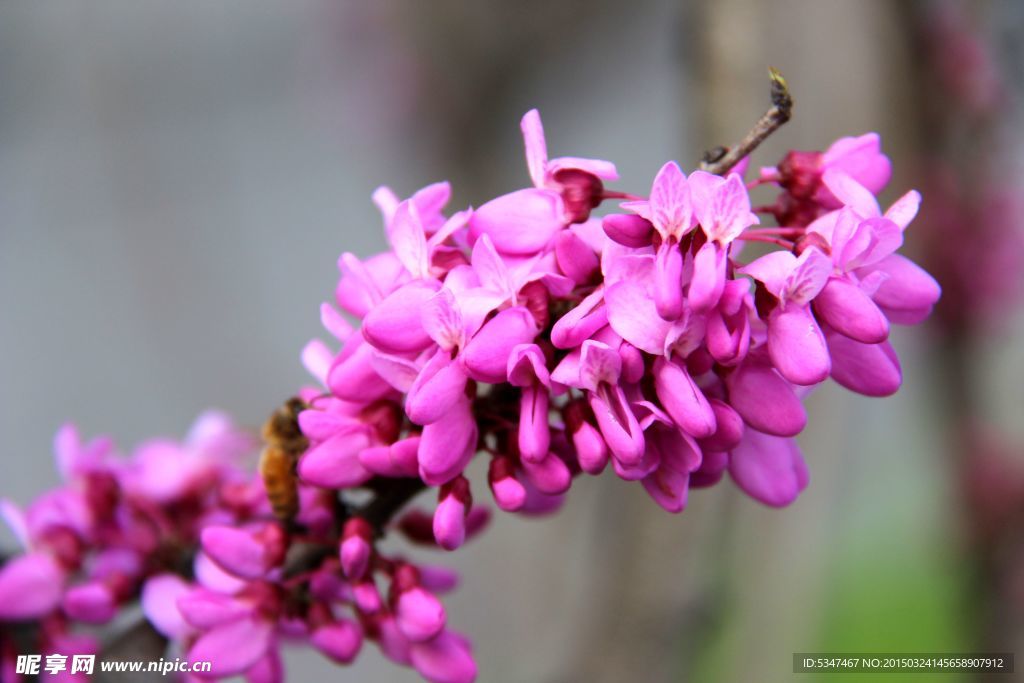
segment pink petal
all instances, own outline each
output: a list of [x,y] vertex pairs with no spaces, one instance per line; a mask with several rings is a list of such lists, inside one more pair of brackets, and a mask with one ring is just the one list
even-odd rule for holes
[[393,388],[378,375],[373,366],[372,360],[375,349],[360,336],[354,336],[346,343],[346,347],[353,348],[352,352],[346,356],[339,355],[328,374],[327,384],[333,395],[344,400],[370,402],[384,397],[393,392]]
[[729,399],[732,406],[743,418],[747,424],[761,431],[780,436],[792,436],[798,434],[806,424],[807,417],[801,402],[794,392],[792,386],[772,368],[747,362],[740,366],[727,377],[726,383],[729,390]]
[[191,629],[178,608],[177,601],[190,590],[189,584],[175,574],[165,573],[156,575],[148,579],[143,586],[141,596],[141,606],[147,619],[159,633],[170,639],[183,639]]
[[410,657],[415,670],[431,683],[472,683],[477,677],[477,666],[473,659],[469,642],[462,637],[450,631],[444,631],[436,638],[428,642],[413,644],[410,650]]
[[254,606],[233,597],[203,588],[196,588],[187,591],[178,597],[176,601],[177,609],[189,627],[204,630],[208,630],[217,626],[253,616],[256,611]]
[[572,475],[564,461],[553,453],[549,453],[537,462],[533,462],[523,459],[522,466],[528,480],[542,493],[549,495],[558,495],[568,490],[571,484]]
[[23,549],[28,549],[30,545],[30,534],[28,528],[27,519],[25,514],[21,507],[9,499],[0,499],[0,516]]
[[941,295],[941,288],[932,276],[919,266],[902,255],[893,254],[876,264],[871,271],[883,273],[887,276],[871,297],[889,316],[895,322],[914,324],[925,319]]
[[844,278],[832,278],[814,301],[814,310],[823,321],[842,334],[863,343],[880,343],[889,337],[889,324],[884,314],[866,293],[857,285]]
[[903,243],[902,230],[892,221],[886,218],[869,218],[860,223],[843,248],[839,262],[844,269],[849,270],[876,263],[897,250]]
[[379,631],[379,644],[382,654],[393,662],[407,666],[410,662],[410,643],[398,628],[393,617],[389,615],[383,615],[377,619],[376,624]]
[[692,228],[692,208],[690,190],[686,177],[675,162],[668,162],[660,170],[654,180],[649,201],[650,207],[650,219],[663,238],[673,235],[678,239]]
[[732,450],[729,465],[730,475],[741,489],[756,500],[774,507],[782,507],[792,503],[808,483],[807,469],[795,439],[774,437],[748,428],[740,445]]
[[881,215],[881,210],[872,192],[859,183],[848,174],[837,168],[826,169],[822,176],[822,181],[835,197],[845,205],[851,207],[862,218],[876,217]]
[[486,203],[475,211],[469,223],[471,238],[476,239],[485,234],[489,235],[498,251],[504,254],[519,255],[535,254],[545,248],[559,231],[565,227],[564,206],[561,196],[554,191],[538,189],[524,189],[501,196]]
[[902,382],[902,374],[898,357],[888,341],[877,344],[863,344],[829,329],[826,333],[830,352],[833,360],[831,377],[843,387],[864,395],[881,397],[891,395],[898,390]]
[[583,471],[593,475],[600,474],[606,466],[608,461],[608,450],[607,445],[599,430],[588,422],[583,422],[576,431],[572,432],[572,440],[579,464]]
[[599,268],[599,261],[597,255],[591,247],[578,236],[570,231],[562,231],[555,237],[555,254],[559,269],[568,277],[578,284],[586,284],[596,274]]
[[701,461],[701,454],[693,440],[683,436],[675,430],[661,428],[650,442],[660,453],[660,464],[655,471],[643,478],[642,482],[649,495],[663,508],[672,513],[679,513],[685,508],[688,493],[690,473],[698,467]]
[[655,360],[653,369],[655,389],[659,400],[674,422],[685,432],[693,437],[702,438],[710,436],[716,431],[715,414],[703,393],[690,376],[685,367],[660,357]]
[[507,265],[495,248],[489,236],[484,233],[476,242],[473,247],[471,260],[472,266],[478,277],[481,285],[485,288],[508,296],[512,294],[511,276]]
[[503,310],[485,324],[470,340],[462,351],[460,357],[469,376],[479,381],[495,384],[506,381],[508,362],[514,348],[518,345],[531,342],[538,332],[534,317],[527,308],[520,306]]
[[193,570],[198,584],[209,589],[228,595],[235,594],[245,588],[247,582],[227,572],[204,552],[200,550],[196,555],[193,565]]
[[898,199],[886,210],[885,217],[898,225],[904,231],[916,216],[919,210],[921,199],[921,195],[915,190],[911,190]]
[[365,428],[354,426],[341,431],[325,441],[313,447],[302,456],[298,465],[298,473],[302,480],[313,485],[329,488],[345,488],[365,483],[372,475],[359,461],[359,452],[370,445]]
[[321,323],[327,331],[340,341],[345,341],[354,331],[352,324],[346,319],[329,303],[325,302],[321,304],[320,312],[321,314]]
[[560,171],[568,169],[583,171],[600,179],[613,181],[617,180],[619,176],[614,163],[605,160],[576,157],[558,157],[551,159],[548,163],[548,172],[550,176],[554,176]]
[[418,475],[418,461],[417,456],[420,440],[419,436],[415,436],[400,440],[389,446],[382,446],[363,449],[359,455],[360,461],[367,470],[379,475],[389,477],[414,477]]
[[246,618],[216,627],[200,636],[188,653],[189,661],[194,664],[200,662],[210,662],[212,667],[210,673],[216,676],[229,676],[243,673],[264,656],[270,646],[273,629],[272,624],[264,619]]
[[550,444],[550,428],[548,420],[549,400],[549,394],[547,389],[535,386],[522,389],[520,403],[520,418],[518,432],[518,444],[521,456],[525,461],[537,462],[547,455]]
[[688,292],[688,300],[695,313],[705,313],[717,304],[725,287],[727,254],[725,250],[712,242],[708,242],[699,249],[694,259],[694,269]]
[[877,133],[868,133],[858,137],[844,137],[835,142],[822,154],[822,165],[827,168],[837,168],[852,177],[871,192],[876,194],[884,188],[891,176],[891,164],[889,158],[880,152],[880,140]]
[[279,652],[276,648],[272,648],[251,667],[246,671],[246,683],[284,683],[284,670],[282,660]]
[[407,200],[400,203],[391,222],[391,228],[389,237],[395,254],[407,271],[415,278],[426,278],[429,274],[429,258],[425,233],[418,208],[411,201]]
[[601,383],[618,384],[621,368],[621,358],[617,351],[602,343],[592,340],[586,340],[581,347],[581,359],[579,369],[580,386],[591,391],[597,391]]
[[730,405],[719,399],[713,398],[708,400],[715,415],[716,430],[712,435],[703,439],[698,442],[701,450],[707,452],[725,452],[730,450],[738,444],[744,432],[744,427],[742,418]]
[[634,346],[650,354],[659,355],[663,354],[665,344],[671,325],[658,314],[653,299],[639,282],[624,280],[610,287],[605,293],[608,323],[617,334]]
[[797,259],[790,251],[773,251],[760,257],[749,264],[737,270],[763,283],[768,290],[777,297],[781,297],[788,277],[795,267]]
[[682,280],[683,266],[683,257],[677,245],[670,242],[664,242],[658,249],[655,256],[654,287],[654,298],[656,310],[661,318],[667,321],[674,321],[680,318],[683,312]]
[[445,609],[439,600],[431,593],[418,586],[415,586],[400,593],[395,606],[396,623],[406,638],[415,643],[425,641],[434,637],[444,628],[446,621]]
[[475,421],[471,413],[469,400],[464,398],[458,402],[437,421],[425,426],[422,433],[418,452],[420,475],[427,484],[434,486],[446,483],[462,472],[476,451],[478,432]]
[[243,529],[225,526],[211,526],[204,529],[201,534],[201,542],[204,551],[225,570],[241,578],[251,579],[262,578],[271,566],[267,546],[251,532]]
[[395,193],[390,187],[382,185],[376,188],[372,194],[371,199],[383,216],[387,225],[391,222],[400,200]]
[[422,310],[427,301],[435,295],[441,285],[435,281],[417,280],[404,285],[388,296],[368,312],[363,322],[362,333],[366,340],[376,348],[386,353],[404,353],[421,351],[432,343],[431,337],[424,328],[422,321]]
[[357,420],[352,416],[346,413],[317,409],[307,409],[300,413],[298,419],[300,428],[304,435],[316,441],[321,441],[335,435],[339,430],[351,428],[357,424]]
[[520,125],[523,136],[529,174],[535,187],[540,188],[545,187],[548,157],[544,132],[538,109],[532,109],[523,116]]
[[360,579],[365,575],[372,553],[373,527],[361,516],[352,516],[345,523],[343,528],[342,539],[339,550],[339,557],[344,575],[348,578],[356,580]]
[[693,198],[694,211],[703,230],[709,241],[716,241],[722,245],[727,245],[735,239],[748,227],[759,222],[758,218],[750,210],[750,197],[740,175],[736,173],[730,173],[726,179],[701,171],[696,171],[689,176],[689,182]]
[[420,373],[421,368],[415,362],[399,356],[384,353],[375,350],[370,359],[370,365],[376,374],[395,390],[404,393],[410,391]]
[[327,386],[327,378],[334,359],[334,354],[320,339],[311,339],[302,350],[301,357],[303,365],[309,374],[323,386]]
[[516,511],[522,508],[526,501],[527,492],[524,486],[516,477],[513,471],[514,466],[509,458],[501,456],[492,459],[489,469],[488,482],[493,496],[499,508],[508,512]]
[[338,663],[345,664],[351,663],[358,654],[361,648],[363,639],[362,631],[356,623],[350,620],[344,619],[320,627],[314,630],[310,637],[311,644],[332,660]]
[[832,365],[824,336],[808,306],[790,305],[774,309],[768,321],[768,351],[773,364],[783,377],[793,383],[806,386],[819,383],[828,377]]
[[433,517],[433,532],[438,545],[447,551],[452,551],[460,547],[466,540],[466,516],[467,512],[465,503],[452,495],[447,495],[439,502]]
[[704,450],[701,465],[697,470],[691,473],[689,483],[689,488],[705,488],[717,484],[721,479],[728,465],[729,459],[729,454],[724,452],[719,452]]
[[422,425],[434,423],[440,419],[464,398],[467,379],[465,371],[460,364],[452,360],[445,351],[439,350],[423,368],[407,394],[405,407],[407,415],[414,423]]
[[603,218],[602,223],[603,230],[609,238],[619,244],[633,248],[641,248],[651,244],[653,230],[653,225],[644,217],[628,214],[612,214]]
[[342,273],[335,294],[338,305],[345,311],[360,319],[387,293],[393,290],[401,280],[408,277],[400,261],[391,251],[373,256],[363,262],[347,251],[339,258],[339,267]]
[[118,604],[110,588],[102,582],[93,581],[71,587],[65,592],[62,605],[65,613],[72,619],[86,623],[95,624],[102,624],[108,622],[116,615]]
[[464,340],[465,332],[465,323],[456,296],[449,288],[444,287],[422,305],[421,320],[424,329],[431,338],[444,350],[449,351],[461,346]]
[[527,387],[537,383],[548,386],[550,382],[550,375],[546,365],[546,359],[542,350],[535,343],[517,345],[513,348],[508,360],[507,374],[509,383],[514,386]]
[[435,232],[444,221],[442,210],[451,198],[451,187],[449,182],[441,181],[426,186],[415,192],[410,199],[416,207],[424,224],[425,233],[429,234]]
[[643,431],[627,401],[622,388],[617,385],[612,386],[602,385],[597,392],[588,392],[588,400],[604,439],[615,458],[623,464],[629,466],[637,464],[644,455],[645,445]]
[[0,621],[19,621],[39,618],[53,611],[59,605],[66,576],[64,571],[52,556],[44,552],[36,552],[14,557],[0,568]]
[[805,250],[796,260],[790,273],[783,284],[782,291],[779,297],[782,303],[791,303],[803,306],[811,302],[825,285],[832,271],[832,259],[815,247],[811,247]]
[[745,312],[727,318],[719,308],[707,316],[705,340],[708,351],[716,361],[723,365],[730,366],[735,365],[744,358],[749,348],[750,334],[750,324]]
[[598,288],[586,297],[575,307],[562,316],[553,326],[550,334],[551,342],[556,348],[565,349],[571,349],[581,344],[601,328],[608,324],[608,312],[603,303],[603,292],[602,288]]

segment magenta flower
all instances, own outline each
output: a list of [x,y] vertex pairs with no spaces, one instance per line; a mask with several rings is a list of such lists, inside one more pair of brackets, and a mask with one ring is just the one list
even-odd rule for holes
[[789,252],[776,251],[761,257],[739,270],[759,281],[774,299],[767,320],[767,347],[772,362],[782,376],[795,384],[808,385],[819,383],[829,376],[831,361],[822,331],[811,311],[810,304],[822,290],[827,282],[831,267],[830,259],[815,247],[807,248],[798,258]]
[[572,157],[549,159],[542,124],[537,110],[530,110],[523,118],[521,124],[526,150],[527,165],[535,188],[515,191],[487,202],[476,210],[471,220],[471,238],[475,240],[484,234],[489,235],[500,253],[514,255],[532,255],[544,250],[564,227],[572,223],[585,221],[604,196],[603,180],[616,180],[618,176],[613,163],[605,161]]
[[623,203],[623,207],[635,213],[652,224],[658,238],[655,248],[655,275],[654,299],[658,313],[664,320],[673,321],[682,316],[683,308],[682,284],[683,266],[682,240],[696,226],[689,184],[686,177],[675,162],[667,162],[654,179],[649,200]]
[[689,286],[688,300],[692,308],[699,313],[707,312],[718,303],[726,283],[726,263],[730,244],[749,226],[759,223],[759,219],[750,210],[750,198],[740,176],[734,173],[724,178],[700,171],[696,171],[688,177],[694,212],[707,241],[697,251],[694,257],[692,278]]

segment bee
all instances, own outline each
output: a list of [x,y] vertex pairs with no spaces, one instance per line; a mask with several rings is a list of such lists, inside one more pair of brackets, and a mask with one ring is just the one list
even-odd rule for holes
[[298,416],[307,406],[300,398],[293,397],[271,415],[262,428],[262,435],[266,445],[262,453],[259,465],[259,470],[275,516],[284,522],[290,523],[298,511],[299,503],[296,468],[299,456],[308,448],[308,440],[299,429]]

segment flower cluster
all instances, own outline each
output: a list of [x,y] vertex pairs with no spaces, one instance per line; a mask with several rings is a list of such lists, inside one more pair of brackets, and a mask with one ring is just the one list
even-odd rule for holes
[[[0,501],[0,514],[25,551],[0,568],[0,622],[37,621],[33,653],[96,654],[100,643],[92,634],[71,628],[73,623],[100,625],[112,622],[121,609],[136,601],[149,577],[162,572],[187,573],[202,528],[231,509],[247,509],[254,515],[267,506],[260,484],[254,481],[243,457],[257,445],[253,436],[235,427],[223,414],[212,412],[200,416],[183,443],[158,438],[143,443],[128,457],[119,457],[109,437],[83,443],[76,428],[67,424],[55,437],[55,455],[63,484],[41,496],[24,509],[8,501]],[[0,670],[5,681],[15,681],[12,641],[0,638]]]
[[[33,524],[25,539],[32,551],[0,572],[0,595],[10,595],[23,562],[59,577],[45,604],[0,618],[37,617],[62,605],[63,617],[97,621],[95,592],[108,596],[103,616],[140,584],[144,610],[159,631],[179,643],[193,660],[213,660],[216,676],[243,673],[256,682],[280,679],[279,641],[302,638],[338,662],[350,662],[367,638],[396,663],[413,666],[426,680],[455,683],[476,678],[469,641],[449,628],[438,594],[454,584],[452,575],[386,553],[377,543],[388,529],[413,541],[454,551],[486,523],[487,509],[476,505],[467,467],[476,456],[488,458],[487,485],[498,509],[537,515],[558,509],[575,477],[611,470],[621,479],[639,481],[656,503],[672,513],[684,510],[690,488],[714,485],[727,473],[744,492],[767,505],[786,506],[807,484],[807,468],[794,438],[807,423],[801,396],[828,378],[869,397],[892,394],[902,382],[899,361],[888,340],[890,323],[916,324],[927,317],[941,292],[933,278],[898,252],[920,199],[911,191],[883,212],[875,196],[889,181],[890,165],[874,135],[839,140],[824,152],[794,152],[747,184],[740,171],[721,176],[698,170],[687,176],[674,161],[662,166],[645,197],[606,189],[619,176],[611,162],[576,157],[548,158],[540,116],[533,110],[521,120],[531,187],[497,197],[476,208],[445,214],[451,187],[438,182],[402,201],[387,187],[374,193],[391,249],[366,259],[343,253],[334,301],[321,306],[321,319],[340,349],[314,339],[303,351],[303,362],[320,385],[299,391],[302,451],[297,460],[297,514],[275,519],[261,480],[238,480],[233,470],[199,468],[205,475],[136,476],[154,488],[137,496],[149,506],[138,514],[168,516],[178,542],[199,541],[192,580],[175,575],[168,565],[113,582],[104,563],[90,564],[81,597],[59,587],[82,560],[60,555],[92,541],[91,530],[60,533],[77,541],[44,541]],[[779,188],[773,204],[752,209],[750,190],[764,186]],[[432,511],[402,506],[425,488],[437,498]],[[187,514],[176,513],[181,478],[208,483],[188,486]],[[265,480],[279,516],[290,500]],[[118,469],[101,493],[131,486]],[[619,213],[591,214],[608,199],[621,200]],[[744,260],[740,249],[752,241],[761,252]],[[761,228],[758,214],[775,216],[779,226]],[[96,493],[77,504],[94,511]],[[113,519],[136,519],[133,506]],[[290,485],[285,476],[272,478],[274,487]]]
[[[898,358],[888,340],[889,324],[923,321],[939,297],[939,287],[929,275],[897,251],[918,208],[919,194],[908,192],[883,213],[874,196],[889,180],[890,166],[875,135],[840,140],[824,153],[792,152],[775,168],[764,169],[751,186],[775,183],[782,189],[774,205],[762,209],[784,221],[780,227],[759,227],[746,184],[737,172],[723,177],[696,170],[687,177],[673,161],[661,167],[646,198],[605,191],[604,183],[618,178],[611,162],[578,158],[548,159],[539,115],[531,110],[522,121],[532,186],[447,217],[442,212],[450,191],[446,184],[432,185],[401,202],[386,188],[376,194],[392,250],[365,260],[343,254],[336,302],[363,323],[356,332],[327,304],[323,321],[343,345],[336,355],[317,341],[306,349],[307,365],[331,393],[301,416],[312,445],[298,466],[303,481],[330,489],[356,486],[376,477],[416,477],[440,490],[436,540],[445,547],[457,547],[462,532],[449,508],[466,509],[464,469],[479,451],[491,457],[489,484],[497,506],[510,512],[553,508],[578,473],[599,474],[609,463],[620,478],[640,481],[660,505],[675,513],[684,508],[688,487],[716,482],[726,470],[747,493],[771,506],[790,503],[806,483],[806,469],[794,440],[807,421],[799,396],[829,377],[851,390],[874,397],[892,394],[902,382]],[[783,246],[744,263],[739,248],[747,241]],[[591,218],[591,210],[610,197],[626,198],[621,213]]]

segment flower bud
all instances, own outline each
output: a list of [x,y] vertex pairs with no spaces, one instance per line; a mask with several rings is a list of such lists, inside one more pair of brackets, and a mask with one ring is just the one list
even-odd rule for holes
[[499,508],[508,512],[512,512],[521,508],[525,502],[526,492],[522,484],[514,475],[514,467],[512,462],[508,457],[498,456],[491,460],[488,475],[488,481],[495,501]]
[[577,400],[569,403],[563,412],[567,430],[571,436],[572,441],[580,467],[583,471],[593,475],[600,474],[606,466],[608,461],[608,449],[605,440],[596,426],[592,411],[586,401]]
[[115,616],[118,606],[115,596],[109,587],[100,581],[93,581],[72,587],[65,594],[63,600],[63,610],[70,618],[92,624],[100,624],[108,622]]
[[393,587],[395,592],[394,611],[397,626],[411,642],[421,642],[433,638],[444,628],[446,621],[446,614],[443,606],[434,595],[420,586],[418,576],[414,568],[404,564],[396,571]]
[[433,529],[435,538],[438,544],[446,550],[454,550],[461,546],[465,540],[466,534],[466,518],[472,502],[468,480],[461,476],[457,477],[440,488],[439,495],[439,502],[433,518]]
[[347,520],[344,526],[340,548],[340,558],[343,571],[346,577],[350,579],[358,579],[363,577],[366,572],[372,552],[373,529],[364,518],[356,516]]
[[533,463],[524,459],[521,464],[528,479],[541,493],[548,495],[557,495],[565,492],[570,488],[572,477],[570,470],[563,460],[553,453],[549,453],[539,462]]
[[363,636],[360,627],[351,620],[343,619],[320,626],[311,632],[310,638],[311,644],[333,661],[344,664],[351,663],[355,658],[361,649]]

